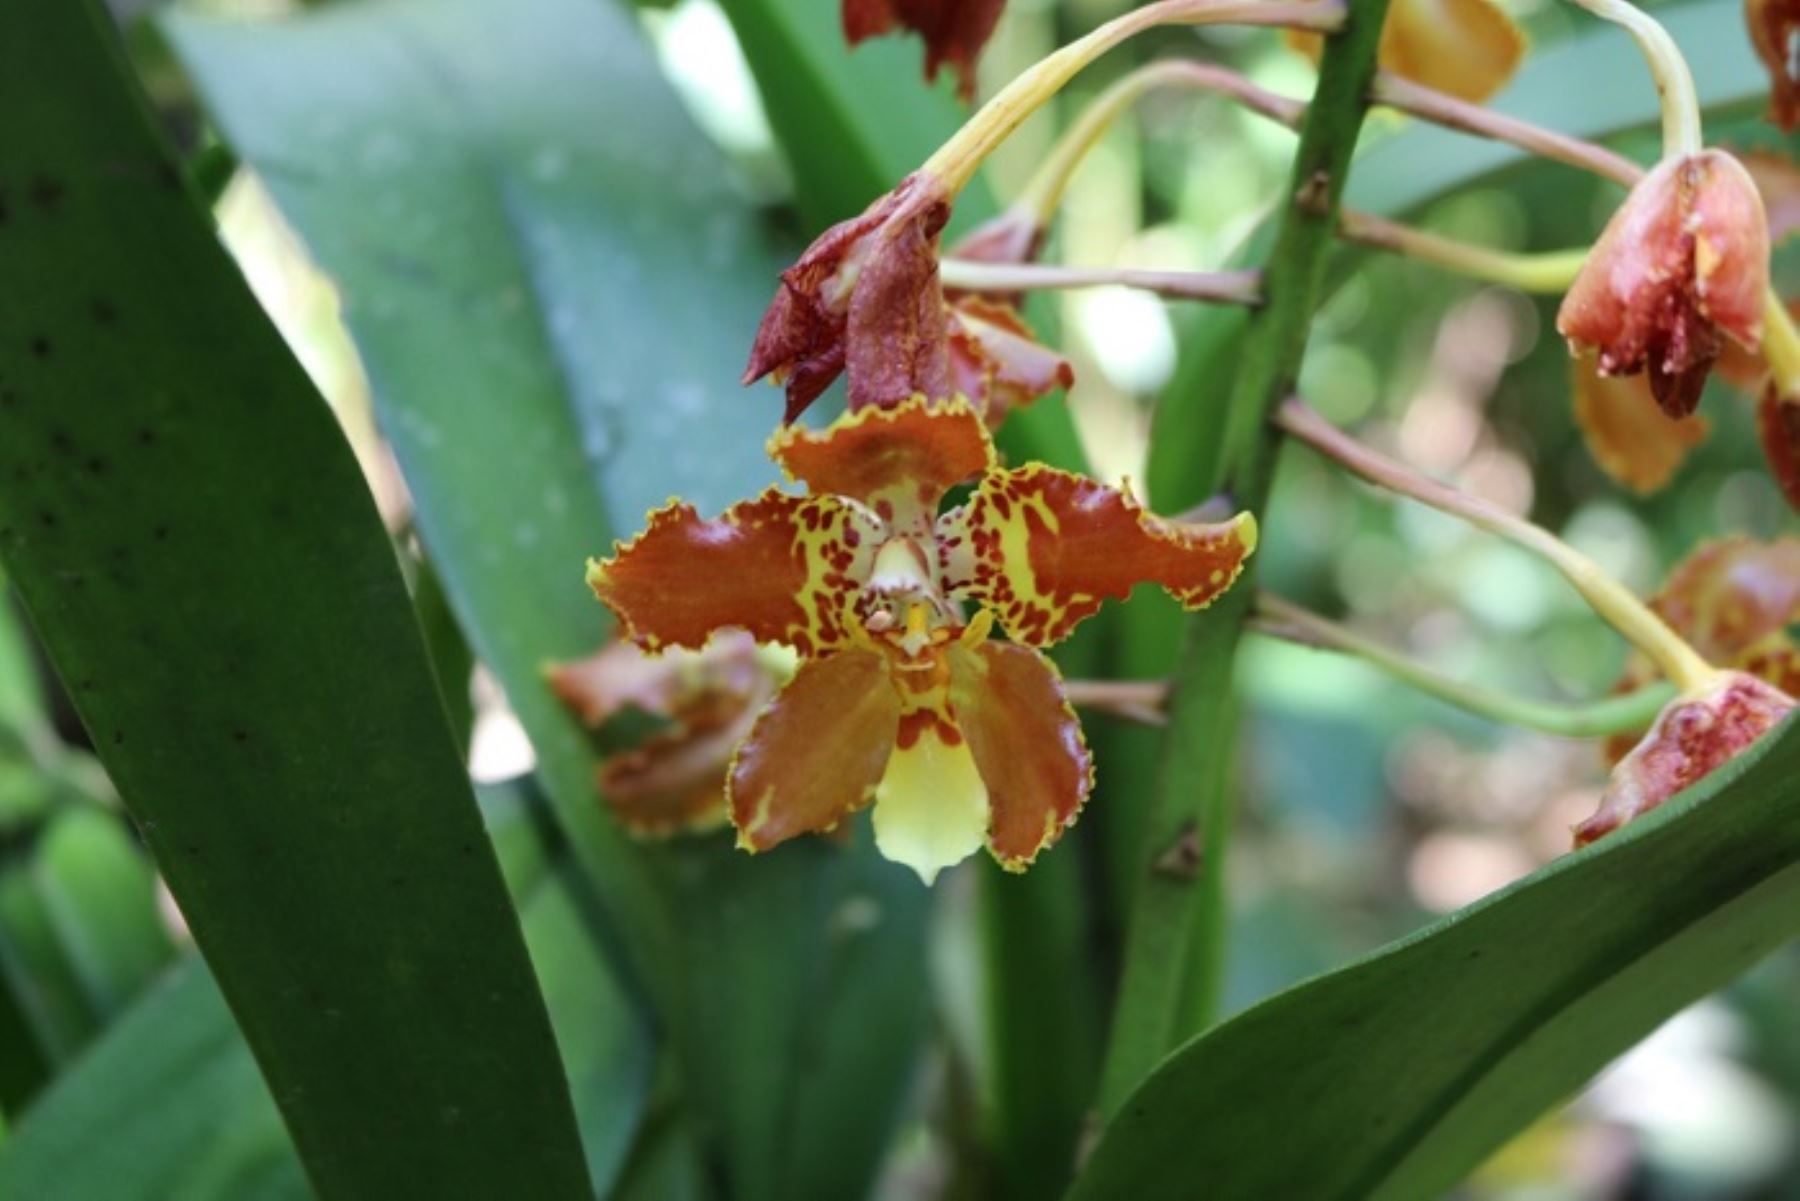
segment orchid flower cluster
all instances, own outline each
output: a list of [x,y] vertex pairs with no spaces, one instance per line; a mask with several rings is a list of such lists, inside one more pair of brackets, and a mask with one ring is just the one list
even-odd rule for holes
[[[1017,201],[946,253],[939,244],[959,194],[994,148],[1091,60],[1153,26],[1231,23],[1282,27],[1310,55],[1346,18],[1337,0],[1160,0],[1131,11],[1051,55],[995,94],[941,149],[862,213],[825,231],[786,272],[755,336],[744,382],[768,379],[785,389],[785,409],[766,449],[790,482],[707,518],[680,500],[650,514],[645,531],[588,566],[588,584],[617,617],[625,641],[552,675],[559,695],[594,726],[633,706],[662,718],[664,730],[601,764],[600,789],[629,828],[653,835],[729,822],[750,852],[829,830],[871,805],[876,846],[926,880],[983,847],[1006,869],[1023,870],[1078,818],[1093,786],[1094,765],[1071,701],[1104,694],[1063,679],[1045,654],[1102,605],[1153,583],[1190,609],[1204,608],[1237,582],[1258,541],[1252,512],[1211,520],[1157,516],[1125,489],[1039,463],[1002,464],[992,436],[1012,412],[1074,382],[1069,362],[1037,340],[1019,312],[1024,290],[1112,282],[1221,303],[1258,303],[1256,273],[1092,272],[1037,265],[1066,182],[1107,125],[1151,87],[1184,86],[1222,93],[1275,120],[1295,125],[1306,108],[1212,64],[1166,59],[1125,77],[1076,121]],[[1490,0],[1395,0],[1381,36],[1375,102],[1592,168],[1631,187],[1591,251],[1529,259],[1454,243],[1360,213],[1340,214],[1341,237],[1516,286],[1566,292],[1557,324],[1575,356],[1576,411],[1600,462],[1632,488],[1659,487],[1700,434],[1694,411],[1714,366],[1761,397],[1764,441],[1781,487],[1800,506],[1800,339],[1769,283],[1771,229],[1758,179],[1738,157],[1704,145],[1688,69],[1661,26],[1622,0],[1573,0],[1633,34],[1664,94],[1665,157],[1647,172],[1605,150],[1494,115],[1480,103],[1504,85],[1527,51],[1521,32]],[[1474,522],[1547,557],[1638,650],[1612,711],[1614,774],[1599,811],[1575,832],[1584,844],[1663,801],[1743,750],[1794,708],[1800,656],[1785,631],[1800,613],[1800,544],[1725,542],[1701,549],[1648,606],[1550,534],[1373,454],[1291,400],[1275,424],[1352,472]],[[925,38],[927,76],[948,65],[971,98],[978,53],[1002,16],[1003,0],[844,0],[844,32],[850,42],[903,27]],[[1272,598],[1261,599],[1254,628],[1358,653],[1443,696],[1494,715],[1519,714]],[[1776,75],[1773,116],[1791,126],[1800,112],[1787,44],[1799,19],[1779,0],[1749,0],[1751,26]],[[848,411],[819,430],[797,422],[842,378]]]

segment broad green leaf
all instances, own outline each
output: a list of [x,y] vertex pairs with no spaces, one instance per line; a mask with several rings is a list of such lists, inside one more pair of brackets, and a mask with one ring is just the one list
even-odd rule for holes
[[[919,940],[904,933],[922,920],[926,894],[915,888],[894,898],[870,950],[831,975],[832,917],[873,852],[817,846],[751,861],[721,839],[656,848],[627,841],[603,815],[588,741],[543,686],[544,664],[590,652],[607,633],[603,611],[581,584],[583,560],[639,526],[644,511],[674,493],[714,511],[774,480],[761,448],[780,407],[775,395],[738,387],[744,353],[785,258],[766,243],[755,215],[732,190],[726,163],[689,122],[624,12],[598,0],[533,0],[501,7],[468,0],[385,0],[267,25],[180,17],[168,29],[223,129],[343,289],[348,319],[417,505],[420,533],[479,657],[497,673],[534,742],[542,781],[672,1033],[696,1133],[738,1198],[832,1196],[806,1180],[820,1165],[787,1158],[789,1115],[813,1087],[830,1091],[831,1117],[846,1124],[831,1169],[866,1183],[908,1079],[902,1068],[872,1082],[840,1042],[816,1051],[812,1036],[851,1021],[904,1065],[916,1053],[923,978]],[[866,974],[908,981],[847,1009]]]
[[1595,844],[1355,965],[1330,973],[1254,1007],[1177,1051],[1126,1103],[1073,1191],[1076,1198],[1212,1198],[1407,1199],[1440,1195],[1500,1144],[1681,1008],[1724,984],[1800,932],[1800,723],[1791,722],[1689,793]]
[[527,1177],[541,1197],[586,1196],[587,1178],[566,1085],[519,930],[448,727],[394,554],[345,440],[194,204],[131,82],[106,18],[90,2],[19,0],[0,9],[0,181],[8,200],[0,237],[0,363],[8,435],[0,449],[0,554],[119,792],[143,833],[265,1072],[317,1189],[332,1198],[504,1193]]
[[[100,1197],[111,1201],[234,1201],[310,1197],[285,1129],[247,1047],[202,962],[190,959],[150,992],[27,1116],[12,1143],[0,1148],[0,1196],[74,1201]],[[645,1091],[650,1046],[591,937],[564,854],[549,841],[529,780],[483,789],[482,811],[495,845],[509,849],[509,880],[562,1049],[593,1171],[593,1196],[606,1196],[623,1165]]]
[[[31,1036],[30,1050],[21,1047],[19,1058],[33,1058],[50,1067],[74,1055],[98,1028],[97,1019],[88,1006],[67,948],[59,939],[44,896],[27,863],[20,863],[0,872],[0,981],[7,995],[8,1025],[24,1028]],[[16,1105],[42,1078],[42,1071],[30,1073],[9,1087],[10,1100]]]

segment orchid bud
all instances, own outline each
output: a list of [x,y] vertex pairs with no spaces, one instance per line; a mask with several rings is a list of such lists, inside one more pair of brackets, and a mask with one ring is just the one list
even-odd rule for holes
[[1709,150],[1665,160],[1636,185],[1606,228],[1565,299],[1558,317],[1558,328],[1576,353],[1594,350],[1602,375],[1647,373],[1656,402],[1672,417],[1685,417],[1695,409],[1708,374],[1727,337],[1751,350],[1760,346],[1769,273],[1769,234],[1763,206],[1754,183],[1742,164],[1723,151]]

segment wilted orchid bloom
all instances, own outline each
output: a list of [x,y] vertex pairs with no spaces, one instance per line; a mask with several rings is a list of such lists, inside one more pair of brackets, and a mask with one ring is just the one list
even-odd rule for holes
[[[1392,0],[1377,51],[1380,68],[1406,79],[1474,103],[1485,102],[1508,83],[1526,53],[1526,38],[1507,13],[1489,0]],[[1289,44],[1317,62],[1322,54],[1323,38],[1317,33],[1290,31],[1285,36]]]
[[597,731],[631,710],[666,722],[634,747],[603,758],[595,771],[600,793],[623,826],[640,835],[658,837],[678,832],[711,830],[726,824],[725,779],[730,757],[759,712],[794,670],[781,648],[761,648],[743,631],[722,631],[699,650],[675,650],[653,657],[628,642],[610,642],[588,658],[553,666],[546,672],[550,687],[583,724]]
[[[954,391],[976,404],[990,430],[997,430],[1007,415],[1058,388],[1069,388],[1075,380],[1067,359],[1039,342],[1018,311],[1021,298],[1016,294],[949,289],[949,351]],[[1012,265],[1032,262],[1042,246],[1046,232],[1031,216],[1011,208],[975,229],[953,248],[950,257],[964,261]]]
[[[1091,760],[1057,673],[1038,650],[1064,638],[1108,597],[1123,598],[1140,582],[1157,582],[1188,607],[1203,607],[1230,586],[1255,545],[1255,521],[1248,513],[1217,525],[1177,523],[1152,516],[1125,493],[1040,464],[1000,471],[982,419],[968,402],[914,401],[849,413],[821,434],[791,426],[772,439],[770,453],[809,493],[798,497],[773,488],[709,521],[681,502],[654,512],[644,533],[589,570],[589,583],[645,650],[701,646],[720,628],[742,628],[760,642],[790,645],[802,658],[795,677],[760,714],[735,755],[726,789],[730,814],[744,848],[761,852],[800,834],[826,831],[873,801],[877,846],[928,880],[984,844],[1004,867],[1022,870],[1076,818],[1091,788]],[[965,505],[939,514],[947,490],[971,479],[976,485]],[[988,640],[996,619],[1012,641]]]
[[786,421],[792,422],[846,370],[851,410],[898,405],[916,395],[940,401],[959,394],[999,415],[1072,380],[1065,360],[1033,340],[1030,330],[1016,317],[966,296],[948,303],[938,273],[938,236],[950,213],[950,197],[943,187],[923,172],[914,174],[861,215],[828,229],[782,277],[782,285],[759,327],[744,383],[770,375],[787,386]]
[[[1800,618],[1800,539],[1786,538],[1766,543],[1734,537],[1702,545],[1672,572],[1664,588],[1649,601],[1653,610],[1707,660],[1727,667],[1702,694],[1679,697],[1669,705],[1646,735],[1614,738],[1607,751],[1618,762],[1598,812],[1577,828],[1578,845],[1591,841],[1683,789],[1745,748],[1795,706],[1791,696],[1800,688],[1800,649],[1787,632]],[[1618,690],[1631,691],[1655,680],[1659,674],[1646,659],[1637,655],[1628,665]]]
[[1677,418],[1691,414],[1726,337],[1753,351],[1762,339],[1764,299],[1769,280],[1769,236],[1764,210],[1754,182],[1741,163],[1723,151],[1709,150],[1665,159],[1635,186],[1606,228],[1562,304],[1557,325],[1576,353],[1596,351],[1602,375],[1648,373],[1652,392],[1665,412]]
[[1792,131],[1800,121],[1800,60],[1797,56],[1795,38],[1800,35],[1800,4],[1793,0],[1745,0],[1746,19],[1754,49],[1770,75],[1771,91],[1768,119],[1786,131]]
[[1746,750],[1796,708],[1796,702],[1784,692],[1745,672],[1721,672],[1704,692],[1682,695],[1665,707],[1648,733],[1615,767],[1597,812],[1574,828],[1576,846],[1584,846],[1673,797]]
[[975,96],[975,65],[1000,18],[1006,0],[843,0],[842,15],[845,37],[852,47],[867,38],[884,34],[900,26],[921,34],[926,44],[925,73],[927,80],[935,80],[940,67],[948,63],[958,74],[958,93],[966,102]]

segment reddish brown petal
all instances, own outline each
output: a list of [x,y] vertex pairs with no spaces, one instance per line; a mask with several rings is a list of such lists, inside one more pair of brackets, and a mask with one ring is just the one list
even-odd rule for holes
[[1157,583],[1191,610],[1203,607],[1231,586],[1256,543],[1256,521],[1248,512],[1221,524],[1177,523],[1150,514],[1127,494],[1077,475],[1034,464],[987,476],[967,505],[940,518],[939,539],[947,586],[968,599],[992,608],[1013,640],[1041,647],[1062,640],[1106,598],[1124,599],[1138,583]]
[[754,501],[741,502],[716,519],[702,520],[690,504],[674,502],[650,515],[649,528],[603,563],[589,562],[588,580],[596,595],[618,615],[626,635],[651,652],[670,646],[700,649],[717,630],[732,628],[748,631],[757,641],[787,644],[804,656],[825,652],[843,643],[861,578],[866,574],[880,530],[870,515],[832,497],[795,498],[772,488]]
[[1782,400],[1776,389],[1771,385],[1766,388],[1759,404],[1758,425],[1764,452],[1773,477],[1791,506],[1800,511],[1800,405]]
[[950,394],[945,304],[938,271],[937,236],[949,214],[948,204],[941,203],[914,219],[896,218],[878,230],[851,295],[844,337],[850,408],[895,406],[917,395],[946,400]]
[[871,801],[894,747],[902,707],[885,659],[878,651],[856,648],[805,663],[760,716],[732,762],[727,793],[732,821],[739,831],[739,845],[754,851],[766,850],[797,835],[830,830],[847,815]]
[[1796,703],[1787,695],[1751,675],[1730,672],[1704,694],[1679,698],[1664,709],[1646,737],[1616,766],[1597,812],[1575,828],[1575,844],[1582,847],[1678,794],[1744,751],[1794,709]]
[[949,346],[952,383],[955,391],[975,404],[989,429],[997,429],[1011,410],[1023,407],[1056,389],[1071,387],[1074,379],[1071,366],[1060,354],[1036,341],[1032,332],[1011,307],[975,297],[967,297],[951,305]]
[[1652,493],[1665,486],[1693,448],[1704,442],[1710,428],[1704,417],[1671,418],[1660,409],[1644,376],[1600,376],[1588,357],[1572,363],[1572,386],[1576,419],[1592,457],[1611,477],[1640,494]]
[[635,834],[652,837],[716,828],[726,822],[725,786],[726,772],[736,746],[750,730],[758,707],[739,703],[729,720],[712,720],[658,732],[635,749],[607,758],[596,771],[601,794],[620,823]]
[[1017,644],[983,642],[971,647],[958,645],[950,650],[951,675],[950,698],[959,725],[987,788],[991,815],[987,844],[995,858],[1008,870],[1024,870],[1076,820],[1091,790],[1094,768],[1077,716],[1068,703],[1057,670],[1037,651]]
[[1763,296],[1768,284],[1768,230],[1754,184],[1740,163],[1721,151],[1704,151],[1688,157],[1666,160],[1640,182],[1611,220],[1563,302],[1557,327],[1576,350],[1597,350],[1602,374],[1648,373],[1656,399],[1672,417],[1691,414],[1725,335],[1752,349],[1761,343]]
[[[954,245],[948,253],[949,259],[1005,265],[1027,264],[1036,261],[1049,232],[1031,213],[1015,208],[1005,211],[979,226]],[[962,298],[979,295],[996,303],[1018,307],[1024,301],[1021,293],[978,293],[960,289],[946,289],[946,297],[953,305]]]
[[846,496],[870,507],[883,521],[917,533],[920,520],[928,527],[946,490],[989,471],[994,465],[993,445],[973,407],[960,401],[930,402],[919,396],[894,408],[873,408],[846,414],[821,433],[796,426],[779,431],[769,442],[769,453],[792,479],[805,485],[815,495]]
[[965,101],[973,98],[975,87],[975,65],[1002,12],[1006,0],[843,0],[842,11],[845,37],[852,46],[869,37],[879,35],[900,26],[923,35],[926,45],[925,75],[928,80],[934,80],[941,65],[949,64],[958,74],[958,92]]
[[1746,19],[1755,51],[1770,75],[1771,91],[1768,119],[1784,130],[1792,131],[1800,122],[1800,74],[1797,70],[1794,40],[1800,29],[1800,3],[1795,0],[1746,0]]
[[1735,663],[1752,648],[1800,619],[1800,539],[1789,537],[1766,543],[1740,537],[1712,541],[1698,548],[1671,573],[1663,589],[1651,599],[1651,607],[1710,662]]

